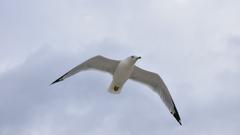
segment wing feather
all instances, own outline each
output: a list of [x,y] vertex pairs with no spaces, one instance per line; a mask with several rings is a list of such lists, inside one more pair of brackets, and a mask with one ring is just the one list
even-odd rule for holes
[[96,56],[87,60],[84,62],[78,65],[63,75],[52,83],[50,84],[53,84],[57,82],[62,81],[67,78],[74,75],[79,72],[82,71],[90,69],[94,69],[98,70],[112,74],[113,74],[116,68],[119,63],[119,61],[118,60],[114,60],[106,58],[102,56],[98,55],[99,56]]
[[167,107],[171,113],[179,123],[181,126],[181,120],[179,114],[171,96],[169,91],[167,87],[159,75],[155,73],[148,71],[147,71],[136,66],[134,66],[134,69],[132,75],[129,77],[132,79],[139,82],[146,84],[152,88],[161,98],[164,103]]

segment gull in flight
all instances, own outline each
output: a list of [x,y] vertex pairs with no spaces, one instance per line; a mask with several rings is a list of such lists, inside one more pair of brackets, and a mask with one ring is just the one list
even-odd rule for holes
[[181,120],[176,107],[168,89],[159,75],[155,73],[142,69],[134,65],[141,57],[135,56],[130,56],[123,60],[113,60],[99,55],[89,59],[75,67],[65,74],[53,82],[51,85],[60,81],[62,81],[71,76],[74,75],[79,72],[82,71],[90,69],[94,69],[109,73],[114,76],[113,77],[111,84],[108,91],[114,94],[119,94],[125,82],[129,79],[131,79],[141,83],[143,83],[151,87],[160,97],[171,113],[179,123],[181,126]]

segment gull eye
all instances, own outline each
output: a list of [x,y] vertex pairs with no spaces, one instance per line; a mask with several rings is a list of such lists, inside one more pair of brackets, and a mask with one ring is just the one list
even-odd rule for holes
[[134,57],[135,56],[131,56],[132,60]]

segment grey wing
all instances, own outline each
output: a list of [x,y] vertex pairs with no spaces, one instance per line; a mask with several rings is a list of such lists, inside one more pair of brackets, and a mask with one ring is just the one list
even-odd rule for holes
[[115,70],[119,63],[119,61],[118,60],[114,60],[106,58],[102,56],[99,55],[89,59],[75,67],[59,78],[52,83],[50,84],[53,84],[57,82],[62,81],[67,78],[81,71],[90,69],[94,69],[110,73],[111,74],[113,74]]
[[135,66],[132,74],[129,78],[139,82],[146,84],[152,88],[155,92],[159,94],[164,103],[167,107],[171,113],[179,123],[181,126],[181,120],[176,107],[171,96],[169,91],[165,84],[159,75],[155,73],[148,71],[142,69],[136,66]]

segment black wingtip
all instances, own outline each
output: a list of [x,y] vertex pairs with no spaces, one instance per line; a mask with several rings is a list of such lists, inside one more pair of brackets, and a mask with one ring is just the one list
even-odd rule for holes
[[173,101],[174,107],[174,112],[171,112],[174,117],[182,127],[181,119],[175,105]]
[[176,111],[173,115],[180,125],[182,126],[181,120],[179,115]]
[[60,81],[56,80],[49,85],[53,85],[53,84],[58,82]]
[[63,80],[61,76],[60,78],[51,83],[50,85],[54,85],[52,84],[59,82]]

